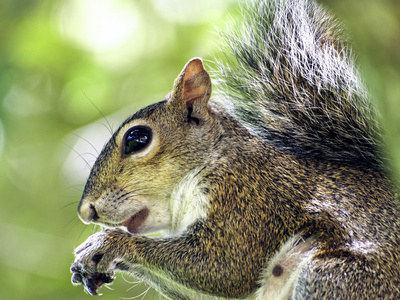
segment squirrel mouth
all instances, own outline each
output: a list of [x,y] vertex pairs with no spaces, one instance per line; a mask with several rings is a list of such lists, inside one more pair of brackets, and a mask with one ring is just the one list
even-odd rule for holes
[[140,228],[147,218],[149,214],[149,210],[148,208],[144,208],[132,216],[121,224],[121,225],[126,227],[129,233],[136,234],[140,232]]

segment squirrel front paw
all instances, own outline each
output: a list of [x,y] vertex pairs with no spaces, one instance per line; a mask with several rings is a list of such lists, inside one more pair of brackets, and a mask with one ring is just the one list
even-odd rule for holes
[[111,283],[114,279],[114,270],[116,269],[116,265],[122,260],[122,256],[119,250],[119,246],[122,238],[126,237],[127,233],[117,229],[108,229],[96,233],[91,236],[83,243],[75,249],[75,261],[71,267],[72,276],[71,280],[74,285],[82,284],[86,292],[92,295],[98,295],[97,289],[101,287],[104,284]]
[[74,262],[71,267],[71,271],[73,274],[71,280],[74,285],[82,284],[84,288],[85,292],[86,292],[92,295],[101,295],[96,290],[104,284],[111,283],[114,279],[113,272],[103,273],[92,273],[88,272],[84,265],[78,262]]

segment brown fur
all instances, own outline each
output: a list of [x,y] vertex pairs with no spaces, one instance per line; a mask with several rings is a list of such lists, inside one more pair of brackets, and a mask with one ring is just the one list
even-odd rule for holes
[[[209,200],[206,219],[198,220],[181,235],[162,239],[134,236],[118,230],[106,230],[99,247],[82,257],[82,250],[77,249],[77,262],[84,263],[98,252],[104,255],[92,272],[101,274],[120,269],[133,271],[138,263],[150,272],[156,271],[188,288],[200,293],[237,298],[247,296],[254,292],[269,261],[287,240],[296,235],[315,238],[313,259],[302,272],[294,293],[318,298],[320,294],[335,299],[366,298],[377,294],[399,296],[400,260],[399,214],[390,182],[384,175],[375,170],[343,163],[301,158],[270,145],[252,135],[235,120],[216,106],[207,104],[210,88],[203,88],[203,94],[186,107],[181,86],[185,80],[181,74],[170,99],[140,113],[122,126],[99,157],[88,181],[81,204],[89,201],[96,209],[97,220],[85,220],[111,224],[107,218],[113,213],[112,206],[107,210],[97,206],[97,200],[105,191],[122,190],[127,194],[132,189],[144,189],[159,201],[167,201],[173,187],[190,170],[202,165],[200,185]],[[145,120],[158,135],[155,150],[145,156],[134,159],[121,154],[120,137],[131,122],[140,124]],[[190,106],[191,118],[197,117],[199,124],[190,121],[188,115]],[[209,85],[209,81],[201,79],[202,84]]]

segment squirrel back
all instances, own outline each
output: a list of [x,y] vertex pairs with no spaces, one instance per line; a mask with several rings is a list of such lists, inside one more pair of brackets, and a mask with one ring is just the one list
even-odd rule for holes
[[342,161],[382,170],[386,159],[382,149],[382,136],[377,114],[368,97],[362,81],[354,64],[350,48],[343,36],[341,26],[320,6],[310,0],[300,1],[294,0],[280,1],[269,0],[261,2],[255,1],[244,10],[244,23],[241,28],[231,29],[226,33],[222,33],[224,45],[228,63],[219,62],[214,75],[220,90],[217,102],[228,109],[253,133],[275,146],[300,156],[331,161]]

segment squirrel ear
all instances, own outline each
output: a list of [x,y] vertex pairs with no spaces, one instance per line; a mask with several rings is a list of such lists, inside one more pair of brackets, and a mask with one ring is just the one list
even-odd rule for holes
[[178,78],[176,79],[170,100],[170,101],[175,102],[179,102],[186,105],[188,107],[192,107],[196,103],[200,102],[206,104],[210,98],[211,94],[211,80],[209,75],[204,68],[202,60],[199,58],[193,58],[186,64]]

